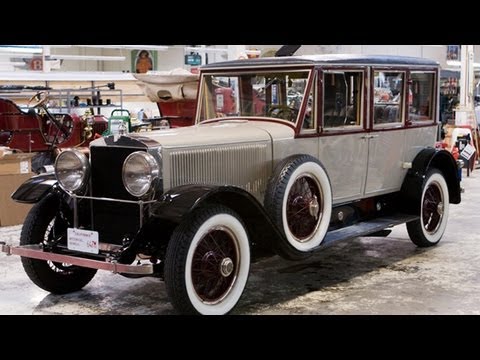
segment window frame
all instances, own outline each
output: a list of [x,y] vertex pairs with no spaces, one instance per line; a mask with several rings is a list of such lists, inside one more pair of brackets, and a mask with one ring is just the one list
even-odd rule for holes
[[[371,66],[370,93],[370,129],[375,130],[405,127],[406,123],[406,97],[407,81],[409,73],[409,69],[403,68],[383,67],[379,67]],[[400,121],[394,122],[389,122],[377,124],[375,122],[375,72],[403,73],[402,94],[401,100],[399,104],[400,116]]]
[[407,124],[410,126],[414,126],[431,125],[436,123],[437,115],[438,109],[437,111],[438,81],[438,72],[432,69],[424,69],[426,70],[418,69],[408,71],[408,83],[409,87],[412,80],[411,75],[417,73],[426,74],[428,73],[433,74],[433,80],[431,97],[432,101],[431,107],[432,111],[432,117],[428,119],[422,120],[414,120],[410,119],[409,106],[407,102],[407,117],[408,115]]
[[201,120],[204,98],[203,94],[207,85],[206,80],[206,76],[239,77],[246,74],[257,74],[255,75],[268,74],[274,72],[282,73],[301,72],[306,72],[307,76],[305,80],[307,81],[306,92],[311,85],[314,74],[314,68],[306,66],[298,67],[290,67],[280,66],[278,67],[269,67],[259,69],[253,68],[244,68],[242,69],[228,68],[223,71],[217,69],[213,71],[208,71],[202,72],[199,82],[197,100],[197,106],[195,118],[195,124],[208,123],[208,122],[224,120],[231,118],[258,119],[269,121],[279,122],[287,124],[291,127],[298,128],[300,121],[299,119],[303,119],[304,110],[306,106],[305,99],[305,95],[302,100],[296,120],[293,122],[279,118],[264,116],[247,116],[243,115],[235,116],[210,118]]
[[[318,87],[319,99],[322,100],[318,102],[319,128],[321,133],[326,134],[330,134],[352,132],[360,132],[366,130],[366,121],[367,117],[366,110],[367,92],[368,72],[367,74],[368,67],[362,66],[357,67],[348,67],[322,68],[319,72],[319,77],[320,79]],[[360,86],[361,91],[359,104],[360,108],[359,112],[360,118],[360,124],[334,127],[325,127],[324,101],[325,89],[325,74],[343,74],[348,73],[357,73],[361,74],[361,79],[362,83]]]

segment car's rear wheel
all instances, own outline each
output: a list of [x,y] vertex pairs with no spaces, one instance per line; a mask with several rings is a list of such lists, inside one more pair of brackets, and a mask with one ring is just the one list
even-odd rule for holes
[[311,251],[321,244],[328,229],[332,208],[332,196],[329,178],[321,163],[315,158],[309,155],[296,155],[286,159],[277,166],[268,184],[264,203],[266,209],[274,221],[284,233],[285,239],[278,242],[277,251],[281,256],[294,260],[300,259],[310,255]]
[[237,303],[243,292],[248,278],[250,265],[250,250],[249,241],[246,229],[239,217],[230,209],[220,205],[211,205],[196,210],[185,219],[176,229],[172,235],[168,245],[165,261],[165,281],[168,294],[173,305],[177,311],[184,314],[223,315],[231,311]]
[[427,174],[424,181],[422,189],[420,214],[420,219],[407,223],[407,229],[409,236],[413,243],[420,247],[427,247],[435,245],[440,241],[444,233],[448,219],[449,203],[449,196],[447,184],[442,173],[436,169],[432,169]]

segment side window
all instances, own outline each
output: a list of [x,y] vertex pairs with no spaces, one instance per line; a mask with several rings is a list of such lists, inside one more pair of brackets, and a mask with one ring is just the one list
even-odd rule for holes
[[316,86],[312,86],[312,91],[310,91],[307,101],[304,118],[303,120],[302,129],[301,131],[304,133],[310,133],[308,132],[316,131],[316,117],[314,96],[313,89]]
[[335,128],[345,128],[362,125],[362,106],[363,72],[325,72],[323,84],[323,120],[324,128],[328,129]]
[[434,108],[433,104],[434,94],[434,73],[422,73],[418,72],[416,73],[411,73],[409,84],[408,103],[408,110],[409,120],[416,122],[417,121],[432,121],[434,116]]
[[375,125],[389,123],[401,123],[403,118],[402,113],[402,102],[404,82],[405,73],[399,72],[375,71],[374,74],[374,108],[373,117]]

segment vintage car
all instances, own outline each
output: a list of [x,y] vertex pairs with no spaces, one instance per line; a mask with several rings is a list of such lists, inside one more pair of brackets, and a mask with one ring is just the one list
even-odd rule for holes
[[[195,74],[183,69],[174,69],[169,71],[162,71],[150,72],[146,74],[132,74],[136,78],[138,85],[149,99],[157,104],[161,116],[157,118],[149,119],[154,127],[159,127],[160,124],[167,120],[167,127],[173,128],[193,125],[195,122],[196,103],[199,79],[199,75]],[[224,116],[235,112],[236,106],[236,101],[234,89],[230,85],[226,79],[218,78],[213,83],[215,96],[213,100],[216,111]],[[265,101],[262,98],[262,94],[255,90],[254,95],[254,106],[258,107],[260,112],[265,105]],[[292,95],[292,101],[296,98]]]
[[[188,314],[226,314],[236,306],[246,286],[251,262],[270,253],[291,260],[302,260],[333,242],[371,234],[386,235],[390,227],[406,223],[411,242],[421,247],[437,245],[446,229],[450,204],[460,204],[461,196],[456,162],[450,152],[433,148],[438,132],[438,63],[426,59],[390,56],[319,55],[242,60],[206,65],[201,71],[195,122],[193,126],[141,133],[113,135],[95,140],[90,145],[90,158],[74,149],[62,152],[56,159],[54,172],[37,176],[23,184],[12,196],[18,202],[35,203],[23,226],[20,246],[2,245],[3,253],[20,255],[26,273],[36,285],[56,295],[76,291],[89,283],[99,268],[131,277],[154,276],[164,280],[170,301],[178,312]],[[225,114],[220,112],[215,93],[219,82],[231,87],[235,101]],[[260,93],[264,106],[254,106]]]
[[9,99],[0,98],[0,146],[7,146],[20,152],[39,152],[32,161],[32,170],[37,173],[44,165],[53,164],[59,148],[84,147],[88,150],[89,142],[98,137],[107,129],[108,122],[105,116],[89,114],[85,116],[79,116],[75,114],[59,114],[51,113],[46,106],[48,99],[48,92],[40,91],[30,98],[28,104],[29,112],[22,111],[19,106]]
[[150,119],[154,128],[160,126],[160,122],[167,121],[168,126],[173,128],[193,125],[195,120],[196,101],[199,79],[199,75],[195,74],[183,69],[175,69],[168,71],[161,71],[151,72],[144,74],[132,74],[137,80],[137,84],[151,101],[157,103],[158,108],[161,115],[158,119]]

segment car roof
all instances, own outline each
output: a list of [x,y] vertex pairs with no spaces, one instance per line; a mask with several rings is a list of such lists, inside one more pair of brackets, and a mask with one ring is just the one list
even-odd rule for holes
[[270,57],[251,59],[245,59],[221,62],[214,63],[202,66],[205,70],[221,68],[228,68],[266,66],[293,65],[328,65],[332,64],[345,65],[351,64],[356,65],[405,65],[428,66],[439,66],[438,62],[428,59],[416,57],[404,56],[376,55],[339,54],[338,54],[325,54],[321,55],[307,55],[283,57]]

